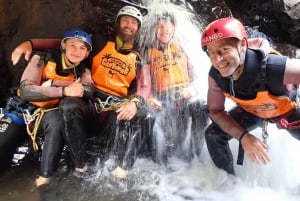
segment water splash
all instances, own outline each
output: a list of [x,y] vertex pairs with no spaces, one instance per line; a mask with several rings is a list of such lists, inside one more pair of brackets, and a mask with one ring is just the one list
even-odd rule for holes
[[202,93],[208,88],[207,81],[207,74],[210,66],[210,62],[206,54],[202,51],[201,44],[201,31],[202,27],[199,25],[203,23],[202,22],[193,11],[190,7],[186,7],[186,4],[176,5],[166,0],[156,0],[152,1],[149,1],[146,3],[148,10],[147,16],[144,16],[143,23],[139,33],[139,51],[144,62],[147,63],[149,58],[148,52],[149,48],[157,46],[158,41],[156,36],[155,29],[156,31],[157,18],[166,14],[167,13],[174,18],[175,30],[173,37],[173,41],[177,41],[183,51],[188,57],[189,63],[192,67],[193,72],[193,76],[195,80],[199,82],[198,87],[199,87],[198,94],[193,94],[198,98],[202,99],[206,99],[206,93]]
[[[156,152],[156,160],[161,163],[165,163],[168,157],[175,155],[188,160],[200,152],[202,143],[198,143],[203,139],[203,126],[197,131],[190,129],[191,124],[190,122],[196,119],[194,113],[198,113],[193,109],[189,109],[191,104],[197,104],[196,101],[200,102],[198,112],[204,112],[200,109],[206,100],[207,76],[210,63],[207,57],[201,48],[201,28],[195,12],[184,4],[177,5],[168,1],[152,1],[148,6],[148,12],[143,21],[138,37],[139,51],[144,64],[148,64],[152,65],[151,80],[156,83],[152,85],[153,97],[161,101],[163,108],[159,111],[154,111],[156,120],[153,131],[153,142]],[[186,87],[193,91],[192,98],[187,101],[178,96],[178,88],[178,77],[184,77],[187,70],[190,82]],[[206,118],[201,118],[201,113],[197,118],[201,125],[208,123]],[[160,74],[156,74],[156,70],[162,72],[163,68],[163,78]],[[161,20],[167,24],[161,26]],[[159,34],[160,28],[163,30],[163,34]],[[163,42],[158,38],[163,36]],[[187,110],[190,110],[192,114],[188,114]],[[173,68],[178,72],[174,73]],[[180,78],[181,81],[187,78]],[[169,88],[164,86],[172,86]],[[196,135],[192,133],[198,132]],[[187,63],[184,59],[187,58]],[[170,38],[166,37],[167,34]]]

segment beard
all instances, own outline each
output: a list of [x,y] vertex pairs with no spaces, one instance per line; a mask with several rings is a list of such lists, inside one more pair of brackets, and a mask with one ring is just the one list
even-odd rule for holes
[[122,29],[120,29],[118,30],[118,34],[123,42],[133,42],[135,39],[136,34],[131,33],[133,34],[124,33],[123,29],[126,29],[124,28]]

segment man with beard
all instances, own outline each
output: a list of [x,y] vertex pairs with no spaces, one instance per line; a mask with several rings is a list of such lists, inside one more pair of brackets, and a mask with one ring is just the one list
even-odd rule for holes
[[[118,178],[125,178],[127,174],[126,168],[131,168],[139,150],[142,147],[144,136],[137,136],[136,128],[139,122],[144,120],[144,115],[136,115],[142,113],[144,102],[143,98],[135,94],[136,90],[136,81],[140,66],[138,64],[139,57],[135,50],[135,39],[142,22],[142,15],[138,9],[132,6],[125,6],[119,10],[116,18],[117,32],[115,36],[108,38],[99,34],[93,36],[93,49],[91,53],[91,76],[93,80],[95,89],[95,94],[92,100],[86,101],[80,98],[66,97],[61,101],[59,109],[64,118],[65,124],[66,142],[67,140],[72,157],[81,159],[80,163],[86,164],[86,144],[89,133],[96,131],[101,131],[101,144],[105,145],[108,149],[112,149],[111,153],[116,163],[113,167],[112,174]],[[55,45],[55,40],[45,39],[33,39],[22,43],[16,48],[12,54],[12,58],[13,64],[17,63],[21,55],[25,52],[25,58],[29,58],[32,49],[49,48]]]

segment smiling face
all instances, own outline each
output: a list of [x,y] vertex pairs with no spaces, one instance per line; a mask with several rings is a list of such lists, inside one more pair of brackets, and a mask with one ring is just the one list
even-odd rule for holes
[[207,52],[209,57],[212,64],[220,73],[223,77],[228,77],[234,74],[236,70],[238,67],[243,65],[245,54],[246,47],[245,42],[244,40],[240,41],[238,39],[234,38],[228,38],[224,39],[218,40],[207,45]]
[[168,19],[160,19],[157,24],[156,29],[156,33],[157,37],[160,42],[165,44],[169,43],[171,39],[172,39],[174,34],[175,28],[174,24]]
[[77,64],[84,60],[88,55],[90,51],[88,45],[84,42],[81,40],[73,38],[70,38],[61,43],[62,49],[66,50],[65,51],[65,55],[67,59],[66,64],[68,65],[69,62],[72,62],[73,64]]
[[119,22],[119,35],[121,39],[125,42],[131,42],[133,43],[135,39],[137,32],[139,28],[139,21],[135,18],[130,16],[124,15],[125,16],[121,16]]

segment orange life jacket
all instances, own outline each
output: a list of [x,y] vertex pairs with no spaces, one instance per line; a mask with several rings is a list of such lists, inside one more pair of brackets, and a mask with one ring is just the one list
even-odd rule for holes
[[119,53],[115,48],[115,43],[110,41],[105,45],[105,46],[98,54],[93,57],[92,66],[92,78],[94,82],[96,88],[106,93],[120,97],[125,97],[128,93],[128,89],[132,81],[136,76],[136,63],[137,57],[136,53],[132,52],[126,55]]
[[277,97],[272,95],[267,91],[260,91],[259,93],[258,91],[256,98],[251,100],[242,100],[235,97],[231,96],[227,93],[224,93],[226,97],[230,98],[232,100],[236,103],[242,108],[246,111],[254,115],[264,119],[268,119],[280,116],[289,112],[296,108],[296,103],[292,101],[287,97],[285,96],[281,97]]
[[169,48],[168,48],[163,51],[153,48],[150,50],[150,54],[151,76],[154,81],[154,87],[157,92],[161,92],[169,90],[176,87],[181,87],[185,86],[190,82],[187,63],[187,58],[185,54],[181,50],[179,46],[172,43]]
[[[56,63],[49,60],[43,70],[42,77],[42,82],[44,82],[50,79],[55,80],[68,81],[70,82],[74,80],[74,75],[72,74],[67,75],[69,76],[61,76],[56,74]],[[34,102],[30,102],[33,104],[39,107],[46,107],[53,106],[58,104],[59,99],[53,99],[53,100]]]

